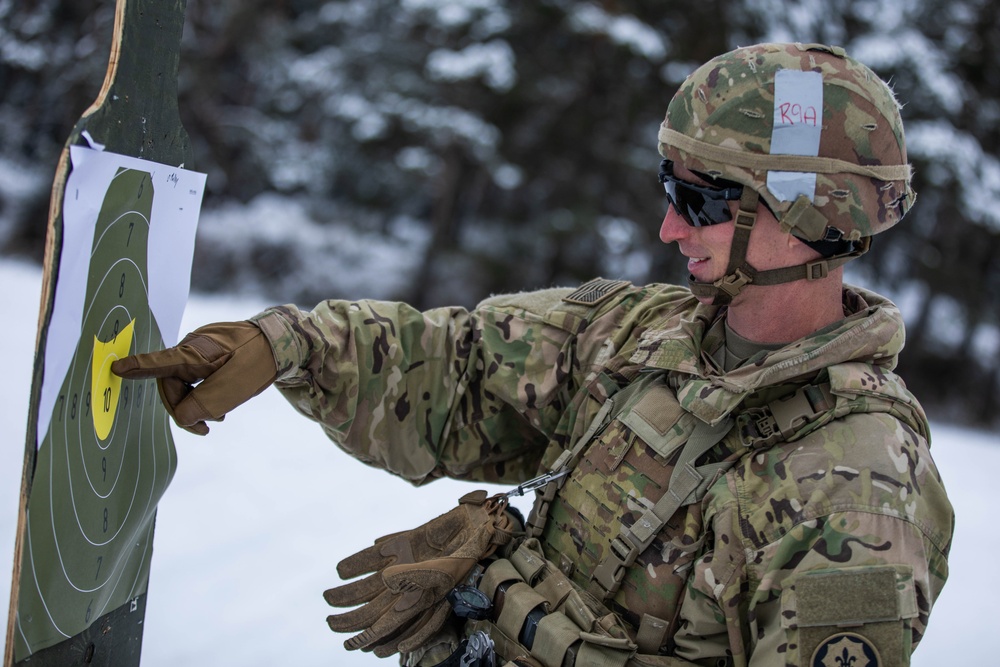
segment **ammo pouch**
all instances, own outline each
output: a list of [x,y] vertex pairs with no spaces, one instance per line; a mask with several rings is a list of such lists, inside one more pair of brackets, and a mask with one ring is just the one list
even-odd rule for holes
[[[639,654],[639,645],[644,641],[629,634],[624,623],[591,594],[577,586],[543,555],[537,538],[527,538],[509,557],[494,560],[485,571],[478,588],[494,601],[494,617],[490,620],[468,621],[465,634],[483,630],[493,639],[497,655],[504,660],[498,666],[528,665],[535,667],[681,667],[693,664],[674,657]],[[530,649],[520,642],[529,636]]]

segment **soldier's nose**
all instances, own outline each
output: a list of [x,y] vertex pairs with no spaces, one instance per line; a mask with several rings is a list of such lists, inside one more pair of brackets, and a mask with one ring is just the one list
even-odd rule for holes
[[668,205],[668,208],[661,225],[659,236],[660,240],[665,243],[675,242],[687,237],[691,233],[691,228],[683,218],[676,211],[672,205]]

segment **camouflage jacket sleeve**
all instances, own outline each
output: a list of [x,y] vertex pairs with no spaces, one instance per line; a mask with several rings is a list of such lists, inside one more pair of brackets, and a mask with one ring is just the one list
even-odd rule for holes
[[[545,447],[580,383],[581,371],[602,343],[591,325],[594,317],[617,319],[623,307],[611,305],[606,313],[562,302],[570,290],[554,289],[488,299],[473,310],[442,308],[421,312],[401,303],[370,301],[326,301],[308,313],[289,305],[269,309],[254,318],[270,339],[279,369],[278,387],[299,412],[318,422],[329,436],[352,456],[418,484],[442,476],[500,482],[518,482],[535,475]],[[629,300],[625,291],[617,303]]]
[[794,665],[908,665],[910,653],[923,636],[931,608],[947,577],[947,557],[953,526],[952,511],[924,438],[888,414],[858,414],[836,421],[800,441],[750,455],[713,486],[706,498],[707,522],[711,529],[707,550],[698,560],[681,609],[682,625],[676,638],[678,655],[705,665],[730,654],[734,664],[767,667]]

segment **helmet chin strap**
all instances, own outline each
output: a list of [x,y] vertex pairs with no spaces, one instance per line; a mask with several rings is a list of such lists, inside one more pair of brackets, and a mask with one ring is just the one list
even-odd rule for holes
[[713,282],[704,282],[696,280],[693,275],[689,276],[689,287],[695,296],[704,299],[711,299],[710,304],[720,306],[728,305],[749,284],[765,286],[792,282],[800,280],[819,280],[826,277],[830,271],[867,252],[870,247],[871,237],[866,237],[850,252],[840,254],[795,266],[760,271],[751,266],[746,259],[750,235],[756,221],[760,195],[750,187],[744,187],[739,203],[729,261],[725,276]]

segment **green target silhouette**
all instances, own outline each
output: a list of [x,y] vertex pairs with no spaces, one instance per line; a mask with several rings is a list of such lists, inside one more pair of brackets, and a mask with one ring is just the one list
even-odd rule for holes
[[39,446],[31,495],[28,504],[19,600],[15,622],[15,660],[80,634],[97,618],[120,607],[138,610],[148,583],[155,509],[176,470],[176,455],[166,413],[158,398],[154,380],[121,380],[109,372],[114,358],[163,348],[163,340],[150,308],[146,262],[154,189],[149,172],[120,168],[106,192],[95,227],[79,339],[50,415],[48,429]]

